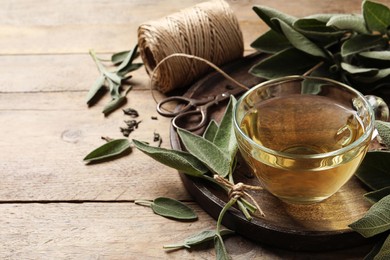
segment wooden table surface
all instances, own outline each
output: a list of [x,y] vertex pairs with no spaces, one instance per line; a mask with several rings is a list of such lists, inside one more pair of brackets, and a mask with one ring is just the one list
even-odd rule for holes
[[[167,1],[139,0],[68,0],[64,1],[54,0],[2,0],[0,10],[0,228],[0,259],[215,259],[214,248],[205,246],[195,250],[181,250],[168,253],[161,249],[163,245],[178,242],[190,235],[204,229],[214,229],[217,222],[204,212],[185,190],[176,170],[161,165],[135,149],[130,155],[114,161],[86,166],[82,160],[87,153],[103,143],[101,136],[116,138],[122,137],[119,128],[127,117],[119,110],[106,117],[100,112],[109,99],[107,95],[94,106],[87,108],[84,97],[99,73],[88,52],[92,48],[101,56],[132,48],[137,41],[137,29],[140,24],[168,15],[203,1],[195,0]],[[360,0],[325,0],[321,1],[305,0],[258,0],[234,1],[228,1],[239,20],[244,37],[246,54],[253,52],[249,44],[268,28],[251,9],[254,4],[262,4],[299,17],[317,13],[360,13]],[[128,102],[125,106],[138,110],[142,123],[129,137],[151,142],[155,130],[161,135],[163,140],[162,146],[169,148],[169,120],[158,115],[158,122],[150,117],[156,116],[155,103],[150,94],[148,76],[143,68],[133,73],[134,88],[128,95]],[[239,236],[232,236],[225,241],[232,259],[325,259],[332,257],[347,259],[358,259],[363,257],[370,248],[366,246],[335,252],[306,253],[283,250],[255,243]],[[162,196],[175,198],[194,208],[200,219],[195,222],[177,222],[153,214],[150,208],[134,205],[136,199],[153,199]],[[390,6],[390,0],[379,1]]]

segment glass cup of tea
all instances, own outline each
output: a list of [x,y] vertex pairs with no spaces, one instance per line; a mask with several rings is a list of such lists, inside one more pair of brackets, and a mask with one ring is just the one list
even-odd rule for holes
[[288,76],[282,78],[266,81],[248,90],[237,102],[234,112],[234,125],[240,153],[258,179],[262,187],[280,199],[291,203],[308,204],[322,201],[337,192],[353,175],[367,152],[374,130],[374,113],[370,105],[363,95],[354,89],[342,83],[326,78],[303,76]]

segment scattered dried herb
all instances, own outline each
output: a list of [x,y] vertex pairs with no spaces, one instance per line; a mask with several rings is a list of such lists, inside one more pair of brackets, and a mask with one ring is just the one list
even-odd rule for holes
[[144,200],[135,200],[135,204],[151,207],[154,213],[162,216],[178,220],[195,220],[198,218],[196,213],[189,207],[181,202],[174,199],[163,197],[159,197],[152,201]]
[[120,130],[125,137],[128,137],[134,130],[138,128],[138,125],[143,121],[129,120],[125,120],[126,127],[120,127]]
[[154,120],[158,120],[157,116],[151,116],[151,119]]
[[159,133],[155,132],[153,133],[154,137],[153,135],[153,140],[154,142],[158,142],[158,143],[157,147],[161,147],[162,141],[163,141]]
[[139,115],[138,111],[132,108],[126,108],[128,109],[123,109],[124,114],[127,115],[128,115],[134,118],[138,117]]

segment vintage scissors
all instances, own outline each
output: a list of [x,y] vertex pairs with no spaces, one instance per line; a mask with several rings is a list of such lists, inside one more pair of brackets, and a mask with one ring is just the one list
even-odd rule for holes
[[[216,105],[225,100],[230,98],[231,95],[238,95],[246,90],[242,88],[227,88],[227,90],[220,94],[201,99],[188,98],[183,96],[174,96],[166,98],[161,101],[157,104],[157,112],[161,115],[167,117],[173,117],[172,124],[175,128],[183,128],[189,131],[194,131],[199,129],[206,125],[209,119],[208,111],[211,106]],[[181,105],[173,112],[164,110],[163,106],[172,102],[176,102]],[[190,126],[187,125],[191,122]]]

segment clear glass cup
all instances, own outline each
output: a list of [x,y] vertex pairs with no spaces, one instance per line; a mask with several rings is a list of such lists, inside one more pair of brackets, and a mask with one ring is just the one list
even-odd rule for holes
[[248,90],[237,102],[234,113],[234,126],[240,152],[264,188],[277,197],[287,202],[305,204],[319,202],[329,197],[338,191],[353,175],[367,152],[374,131],[374,113],[370,105],[362,94],[349,86],[330,79],[304,76],[290,76],[264,82]]

